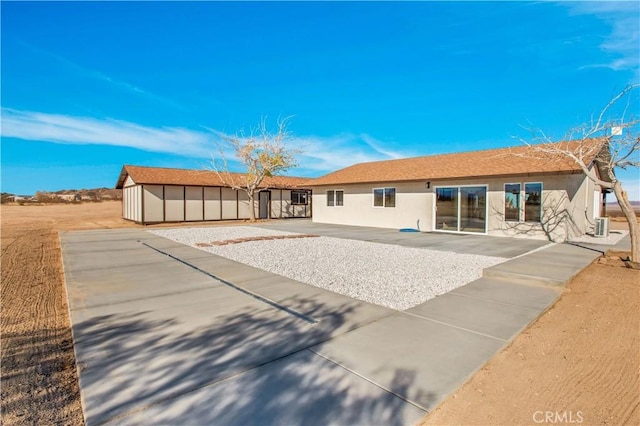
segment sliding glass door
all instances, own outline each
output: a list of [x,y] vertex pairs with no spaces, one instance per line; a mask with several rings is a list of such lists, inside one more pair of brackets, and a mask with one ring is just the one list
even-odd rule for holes
[[444,187],[436,188],[436,218],[435,229],[437,230],[476,233],[486,233],[486,196],[487,190],[486,186],[463,186],[461,187]]

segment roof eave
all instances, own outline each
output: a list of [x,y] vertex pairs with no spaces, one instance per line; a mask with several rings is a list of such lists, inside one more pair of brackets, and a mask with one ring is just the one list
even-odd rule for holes
[[127,170],[126,169],[127,165],[123,165],[123,166],[114,189],[121,189],[124,187],[124,183],[128,174]]
[[368,184],[395,183],[405,183],[427,181],[440,181],[451,180],[474,179],[498,178],[511,176],[516,177],[544,176],[562,174],[578,174],[583,173],[581,169],[576,168],[576,169],[556,171],[536,172],[511,173],[487,175],[461,176],[433,177],[426,177],[407,179],[396,179],[367,181],[349,181],[326,183],[314,183],[307,186],[311,187],[343,185]]

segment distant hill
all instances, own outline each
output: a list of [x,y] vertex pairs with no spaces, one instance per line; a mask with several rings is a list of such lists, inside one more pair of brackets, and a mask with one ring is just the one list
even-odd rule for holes
[[110,200],[115,199],[119,200],[122,199],[122,191],[118,189],[108,188],[102,187],[104,188],[82,189],[70,189],[57,191],[52,193],[58,195],[80,195],[83,200],[89,200],[93,198],[98,201],[108,199]]
[[104,188],[82,189],[68,189],[52,192],[42,191],[38,191],[32,196],[18,195],[10,193],[2,193],[1,200],[2,203],[14,202],[23,203],[37,202],[40,203],[63,203],[86,202],[96,202],[122,199],[122,191],[117,189]]
[[[616,201],[612,201],[607,203],[607,207],[612,206],[619,207],[617,202]],[[635,207],[640,207],[640,201],[630,201],[631,205]]]
[[[619,205],[616,201],[606,203],[606,215],[612,217],[624,217]],[[629,201],[633,207],[636,216],[640,218],[640,201]]]

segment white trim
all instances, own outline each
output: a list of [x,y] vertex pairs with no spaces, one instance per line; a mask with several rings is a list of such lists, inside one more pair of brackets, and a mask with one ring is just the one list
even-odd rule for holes
[[[344,196],[345,192],[344,189],[329,189],[324,192],[327,197],[326,207],[344,207]],[[343,196],[342,197],[342,205],[337,205],[336,202],[337,198],[336,197],[336,192],[342,192]],[[328,202],[328,192],[333,192],[334,194],[334,205],[329,205]]]
[[596,189],[594,189],[593,194],[594,199],[592,205],[593,203],[593,207],[592,218],[594,219],[601,216],[600,215],[602,202],[602,193],[600,189],[601,188],[596,187]]
[[[386,187],[374,187],[371,192],[372,194],[372,207],[376,209],[385,208],[395,208],[397,204],[397,196],[396,198],[397,191],[397,187],[393,187],[390,186]],[[394,205],[392,206],[387,206],[385,200],[386,194],[386,190],[389,189],[393,189],[394,191]],[[382,195],[383,205],[381,206],[376,206],[375,203],[375,196],[374,191],[376,190],[382,190],[383,194]]]
[[[489,193],[489,184],[466,184],[464,185],[445,185],[433,186],[434,199],[432,211],[432,231],[435,232],[451,233],[477,235],[488,235],[489,213],[489,201],[488,197]],[[460,193],[460,188],[464,188],[467,187],[485,187],[485,223],[484,232],[478,232],[460,231],[460,206],[461,202]],[[437,189],[441,188],[457,188],[457,231],[436,229],[437,201]]]
[[[523,182],[522,191],[523,191],[522,204],[523,213],[521,223],[543,223],[543,195],[544,187],[543,182],[537,181],[533,181],[531,182]],[[526,184],[540,184],[540,220],[534,220],[528,221],[526,217]]]
[[[504,222],[518,223],[522,222],[522,218],[524,215],[523,208],[523,204],[522,200],[523,200],[522,194],[523,190],[523,186],[522,182],[507,182],[503,184],[503,199],[504,207],[503,205],[504,218]],[[515,221],[511,219],[509,220],[506,219],[506,185],[519,185],[518,198],[518,204],[517,208],[518,212],[518,217]]]

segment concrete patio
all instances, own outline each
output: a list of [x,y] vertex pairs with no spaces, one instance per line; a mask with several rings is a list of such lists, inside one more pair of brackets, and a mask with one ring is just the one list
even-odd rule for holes
[[[123,423],[314,424],[413,424],[441,402],[559,297],[560,289],[554,285],[573,276],[601,253],[594,250],[559,244],[497,265],[494,273],[402,313],[362,302],[225,259],[136,229],[60,233],[84,413],[87,424]],[[432,248],[473,251],[482,249],[482,238],[488,250],[516,256],[548,244],[538,241],[459,236],[424,234],[404,234],[371,228],[347,230],[310,228],[306,221],[302,232],[341,234],[346,237],[404,244],[432,244]],[[549,259],[567,259],[552,267],[548,266]],[[518,276],[524,264],[529,272],[525,278]],[[293,221],[266,227],[296,225]]]

